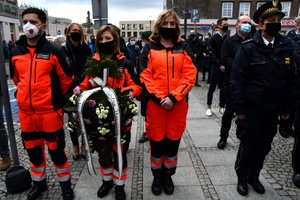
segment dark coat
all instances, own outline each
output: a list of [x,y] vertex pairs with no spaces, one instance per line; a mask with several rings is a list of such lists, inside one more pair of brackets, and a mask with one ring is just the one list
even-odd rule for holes
[[83,79],[82,75],[85,69],[86,63],[87,58],[93,55],[88,45],[84,43],[82,44],[80,44],[76,47],[69,43],[67,43],[63,48],[69,60],[74,71],[74,81],[75,85],[79,85],[79,84]]
[[215,34],[210,38],[208,42],[209,54],[211,63],[215,66],[220,67],[221,63],[221,49],[223,42],[227,37],[227,35],[225,35],[222,37],[219,33]]
[[229,81],[231,70],[231,66],[232,68],[234,58],[239,48],[243,42],[251,38],[249,37],[244,38],[246,39],[241,38],[238,34],[236,34],[230,37],[226,37],[222,45],[221,52],[221,63],[224,67],[225,65],[225,85],[227,86],[229,85]]
[[232,93],[233,108],[236,113],[240,114],[244,114],[247,107],[269,110],[276,110],[283,109],[283,106],[287,105],[287,99],[288,83],[290,79],[290,75],[292,70],[293,56],[293,45],[291,40],[279,34],[275,37],[274,48],[267,47],[264,42],[259,31],[254,34],[253,40],[249,40],[240,47],[234,59],[230,81],[230,89]]

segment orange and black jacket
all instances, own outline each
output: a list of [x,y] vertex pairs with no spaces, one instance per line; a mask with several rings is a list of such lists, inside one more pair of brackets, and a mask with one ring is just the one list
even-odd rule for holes
[[150,44],[144,47],[140,61],[141,72],[140,76],[140,80],[144,88],[146,89],[150,99],[152,99],[156,104],[160,105],[161,100],[167,96],[171,99],[173,103],[181,102],[186,100],[188,92],[193,88],[195,82],[196,74],[196,69],[194,65],[190,56],[190,52],[187,52],[185,44],[180,40],[171,48],[166,48],[157,40],[150,39]]
[[[119,69],[124,71],[123,72],[122,76],[119,80],[115,77],[108,76],[107,85],[114,89],[119,88],[121,88],[121,91],[131,90],[134,97],[138,97],[141,93],[142,92],[142,88],[134,83],[127,69],[132,67],[131,66],[131,62],[125,58],[125,56],[119,54],[115,55],[114,55],[112,59],[116,60],[119,64],[115,67],[121,68]],[[96,77],[86,76],[82,83],[80,85],[80,89],[84,91],[85,90],[87,90],[91,88],[97,87],[97,85],[92,85],[90,80]],[[100,62],[100,56],[97,52],[94,57],[92,58]]]
[[16,46],[11,53],[10,66],[12,78],[17,88],[16,98],[18,101],[20,111],[27,113],[45,113],[60,109],[63,105],[63,96],[69,89],[73,81],[73,73],[70,64],[66,61],[66,57],[64,53],[61,49],[58,49],[46,39],[44,34],[39,40],[36,46],[31,48],[27,44],[27,38],[23,36],[17,41]]

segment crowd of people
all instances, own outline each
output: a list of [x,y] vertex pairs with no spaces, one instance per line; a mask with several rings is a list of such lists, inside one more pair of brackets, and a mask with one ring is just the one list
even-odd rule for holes
[[[63,35],[56,37],[52,43],[46,39],[47,17],[43,10],[36,8],[27,8],[22,14],[24,35],[16,42],[16,47],[10,51],[10,62],[11,76],[17,88],[16,98],[18,102],[22,141],[29,156],[33,186],[27,196],[29,200],[37,199],[47,188],[45,149],[46,144],[62,190],[63,200],[75,199],[71,183],[71,173],[65,151],[65,133],[63,129],[63,120],[65,97],[67,92],[79,89],[83,91],[102,86],[97,81],[97,76],[84,75],[92,62],[99,62],[104,59],[109,59],[120,72],[120,76],[109,76],[105,84],[114,89],[120,88],[122,92],[130,90],[130,98],[138,98],[141,102],[141,113],[145,118],[145,131],[139,141],[144,142],[149,141],[151,170],[153,177],[151,189],[154,195],[159,195],[163,192],[172,196],[175,188],[172,177],[176,172],[179,145],[186,126],[188,107],[188,94],[194,86],[200,86],[199,72],[202,72],[202,80],[210,84],[207,96],[207,106],[206,115],[211,118],[213,94],[217,86],[220,90],[219,111],[223,114],[219,140],[216,146],[220,149],[225,149],[232,120],[235,116],[237,127],[236,133],[240,143],[235,164],[237,179],[237,192],[243,196],[248,194],[248,183],[258,194],[264,194],[265,190],[259,179],[265,157],[271,149],[271,143],[277,131],[277,126],[280,120],[280,132],[283,137],[295,136],[292,165],[294,170],[293,183],[300,188],[300,97],[300,79],[299,75],[300,55],[299,47],[300,31],[300,17],[296,18],[296,29],[283,36],[279,33],[281,26],[281,20],[284,16],[280,2],[270,1],[258,8],[252,19],[248,16],[241,16],[237,19],[235,35],[228,35],[228,18],[219,18],[213,35],[205,35],[202,39],[194,29],[186,41],[180,37],[180,22],[175,10],[163,10],[154,24],[152,31],[145,31],[139,41],[134,37],[128,38],[127,44],[120,35],[120,29],[112,24],[103,25],[95,35],[91,35],[89,45],[84,40],[84,34],[81,25],[77,23],[70,24]],[[115,143],[108,143],[101,147],[98,152],[102,184],[97,193],[99,199],[104,197],[115,187],[115,199],[127,199],[124,187],[127,176],[127,153],[131,135],[131,123],[129,122],[126,129],[121,129],[126,141],[122,146],[122,161],[120,161]],[[5,128],[3,124],[2,109],[2,101],[0,101],[0,154],[2,158],[0,170],[7,170],[11,163]],[[73,147],[72,156],[75,161],[81,158],[86,159],[86,145],[80,137],[78,130],[72,130],[70,134]],[[74,121],[73,113],[67,113],[69,122]],[[118,162],[122,162],[122,172],[118,167]],[[259,30],[252,24],[252,20],[256,23]]]

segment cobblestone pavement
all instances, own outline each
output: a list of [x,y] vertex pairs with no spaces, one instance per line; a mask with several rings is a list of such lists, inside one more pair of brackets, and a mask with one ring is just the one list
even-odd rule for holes
[[[274,139],[272,150],[267,157],[262,174],[267,181],[276,191],[280,196],[295,200],[300,200],[300,190],[294,186],[291,180],[293,172],[291,165],[291,153],[293,145],[293,138],[285,139],[278,135]],[[132,181],[130,195],[132,200],[143,199],[143,194],[147,191],[143,191],[145,182],[145,177],[143,176],[144,162],[144,155],[149,152],[149,147],[146,145],[137,143],[144,130],[144,118],[138,115],[137,122],[137,129],[136,136],[131,139],[135,141],[135,148],[129,152],[133,154]],[[218,195],[209,175],[198,153],[199,151],[203,152],[207,152],[217,147],[202,147],[200,148],[195,146],[188,131],[186,131],[183,137],[185,145],[180,151],[186,151],[190,157],[205,198],[213,200],[222,199]],[[40,199],[61,199],[61,193],[59,185],[56,179],[50,158],[47,155],[47,161],[48,165],[47,172],[48,176],[47,180],[49,189]],[[69,134],[66,134],[66,151],[71,169],[72,177],[72,184],[74,188],[86,164],[84,160],[74,161],[71,157],[71,153],[72,149]],[[4,185],[5,176],[5,172],[0,172],[0,200],[5,199],[13,199],[24,200],[28,191],[14,195],[6,193],[5,183]],[[24,152],[20,136],[19,124],[15,124],[16,136],[20,161],[21,164],[27,168],[29,167],[28,158],[26,152]],[[195,87],[191,92],[204,107],[206,106],[206,97],[208,86],[207,84],[203,82],[201,87]],[[233,126],[230,133],[230,137],[235,145],[229,147],[227,150],[237,150],[239,142],[235,135],[235,126],[233,122]],[[219,124],[221,119],[219,115],[214,114],[212,118]],[[214,107],[217,108],[217,103],[218,95],[216,90],[214,98]],[[206,118],[202,118],[198,120],[206,120]]]
[[[272,144],[272,149],[268,155],[265,161],[264,165],[264,169],[262,170],[262,174],[266,179],[272,186],[276,191],[279,195],[290,198],[296,200],[300,200],[300,189],[295,186],[292,182],[293,169],[291,165],[292,159],[292,153],[294,141],[294,138],[290,137],[291,138],[286,139],[282,137],[278,133],[275,137]],[[206,106],[206,98],[208,87],[208,85],[203,82],[201,87],[195,87],[192,92],[200,102],[204,106]],[[232,123],[232,127],[230,133],[230,138],[237,144],[236,149],[238,147],[239,141],[236,136],[235,133],[236,128],[234,123]],[[214,106],[217,107],[218,93],[217,89],[214,95]],[[213,117],[217,123],[221,125],[221,117],[214,115]]]

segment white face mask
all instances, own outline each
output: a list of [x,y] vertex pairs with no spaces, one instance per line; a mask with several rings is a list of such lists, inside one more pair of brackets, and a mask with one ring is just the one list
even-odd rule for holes
[[33,38],[39,34],[39,32],[38,27],[37,27],[29,22],[26,23],[28,24],[23,25],[23,31],[27,38],[31,38],[29,39]]

